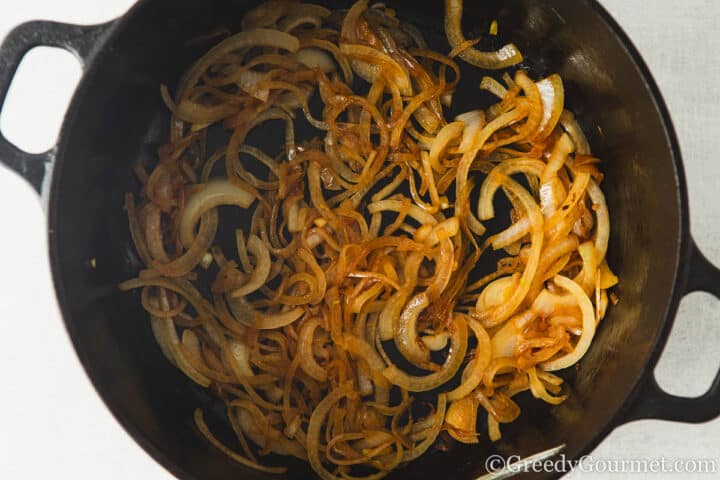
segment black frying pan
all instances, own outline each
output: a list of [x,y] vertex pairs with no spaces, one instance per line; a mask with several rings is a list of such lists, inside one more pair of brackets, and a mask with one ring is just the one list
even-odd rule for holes
[[[136,161],[152,162],[156,147],[165,140],[167,115],[158,95],[159,83],[171,84],[202,50],[184,47],[186,41],[222,25],[236,30],[243,12],[253,1],[143,0],[117,21],[95,26],[76,26],[47,22],[30,22],[12,31],[0,48],[0,102],[4,97],[17,66],[28,49],[41,45],[62,47],[76,54],[86,69],[67,114],[57,147],[41,155],[22,153],[0,136],[0,159],[49,198],[49,246],[56,291],[69,334],[91,380],[107,405],[136,441],[171,472],[184,479],[266,478],[232,462],[204,441],[192,426],[191,415],[197,405],[216,412],[211,396],[193,386],[161,356],[137,298],[117,290],[116,283],[135,275],[139,266],[130,241],[122,200],[124,191],[137,189],[130,168]],[[553,409],[537,402],[526,402],[520,420],[504,429],[504,439],[496,445],[457,446],[449,452],[430,454],[392,474],[392,478],[426,478],[434,474],[469,479],[484,473],[484,458],[491,453],[526,456],[564,443],[567,456],[575,459],[592,450],[614,427],[637,419],[652,418],[690,422],[703,422],[720,415],[720,376],[704,396],[690,399],[668,395],[659,388],[652,373],[673,322],[679,300],[690,291],[705,290],[720,297],[720,272],[703,257],[690,236],[687,194],[680,152],[668,112],[644,62],[621,29],[595,0],[466,1],[465,28],[469,38],[486,27],[489,18],[497,18],[509,38],[518,43],[534,76],[553,71],[561,73],[568,91],[568,101],[588,133],[596,154],[605,160],[605,188],[613,221],[609,261],[622,280],[617,292],[622,301],[611,309],[591,348],[578,369],[566,373],[572,389],[571,400]],[[420,27],[437,49],[448,51],[441,32],[442,2],[392,1],[402,17]],[[465,89],[456,96],[454,110],[463,111],[483,104],[476,88],[479,73],[466,70]],[[289,478],[309,478],[308,466],[293,464]],[[96,268],[90,268],[89,259],[96,259]],[[222,427],[219,413],[214,423]]]

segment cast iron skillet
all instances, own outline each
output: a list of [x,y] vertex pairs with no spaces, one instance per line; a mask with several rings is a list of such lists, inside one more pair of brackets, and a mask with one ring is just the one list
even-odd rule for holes
[[[13,29],[0,48],[0,103],[4,98],[17,66],[27,50],[40,45],[60,47],[75,53],[86,69],[70,106],[56,148],[39,155],[25,154],[0,136],[0,160],[26,178],[49,202],[49,235],[50,255],[58,300],[76,351],[96,389],[123,426],[159,462],[181,479],[266,478],[234,463],[206,443],[192,426],[192,410],[200,404],[210,411],[213,428],[226,429],[211,398],[165,361],[155,343],[137,297],[117,291],[117,283],[135,275],[139,266],[131,245],[122,200],[125,191],[138,189],[130,171],[134,162],[151,162],[166,133],[166,114],[158,93],[159,83],[171,84],[206,47],[188,48],[184,43],[221,25],[237,30],[242,13],[252,1],[143,0],[121,18],[103,25],[79,26],[33,21]],[[391,478],[425,478],[438,473],[462,479],[484,474],[484,458],[491,453],[526,456],[562,444],[569,459],[588,453],[616,426],[644,417],[699,423],[720,415],[720,376],[704,396],[692,399],[668,395],[659,388],[652,373],[673,322],[679,300],[690,291],[704,290],[720,296],[720,272],[703,257],[690,237],[687,192],[679,148],[668,113],[650,73],[631,42],[603,8],[594,0],[501,0],[466,3],[465,30],[470,37],[484,31],[490,18],[498,18],[506,35],[521,46],[534,76],[553,71],[561,73],[568,91],[568,103],[583,124],[597,155],[605,160],[605,189],[613,219],[609,261],[622,280],[617,292],[622,301],[610,310],[592,347],[577,369],[566,373],[572,392],[569,402],[554,408],[528,401],[518,422],[504,429],[504,439],[495,446],[488,443],[431,454],[394,473]],[[448,51],[442,40],[442,2],[391,1],[403,18],[418,25],[439,50]],[[479,72],[467,75],[464,89],[456,95],[454,112],[466,110],[485,103],[476,88]],[[307,466],[293,464],[288,477],[309,478]],[[277,132],[269,128],[263,136],[274,139]]]

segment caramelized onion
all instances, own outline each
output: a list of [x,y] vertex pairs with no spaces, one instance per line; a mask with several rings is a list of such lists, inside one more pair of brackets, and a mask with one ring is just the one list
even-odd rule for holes
[[[618,302],[611,289],[620,281],[606,261],[610,230],[609,210],[601,188],[602,172],[577,121],[566,107],[563,81],[556,73],[537,80],[522,68],[496,79],[484,77],[479,87],[497,97],[495,104],[462,113],[448,123],[445,110],[462,84],[456,55],[473,65],[492,70],[517,64],[523,58],[512,43],[493,53],[476,50],[479,39],[466,40],[461,32],[462,0],[445,0],[445,27],[451,50],[448,55],[429,50],[419,31],[382,3],[355,2],[347,12],[291,0],[270,0],[247,12],[240,23],[243,31],[222,37],[184,73],[175,92],[159,89],[170,114],[169,142],[158,149],[158,164],[134,167],[142,187],[125,198],[130,234],[144,271],[119,286],[123,290],[137,289],[162,355],[183,374],[225,403],[228,419],[242,450],[232,451],[211,433],[198,409],[194,423],[208,442],[242,465],[268,473],[282,473],[284,468],[262,466],[263,455],[292,456],[307,462],[321,479],[378,480],[430,450],[443,430],[459,442],[478,443],[477,414],[487,412],[487,433],[492,442],[501,439],[500,424],[514,422],[521,411],[513,396],[526,391],[540,401],[556,405],[568,398],[562,378],[548,372],[574,366],[586,353],[609,304]],[[511,205],[509,215],[495,215],[497,191],[501,190]],[[497,267],[480,273],[490,252]],[[213,152],[207,148],[223,138],[228,140]],[[252,144],[262,136],[263,149]]]
[[242,208],[248,208],[252,203],[254,199],[252,194],[238,186],[226,180],[210,180],[201,190],[190,197],[185,206],[180,224],[181,232],[180,236],[183,244],[188,247],[192,244],[193,239],[195,236],[193,231],[200,217],[207,211],[222,205],[235,205]]
[[[459,55],[462,59],[471,64],[480,68],[493,70],[497,70],[509,67],[522,62],[523,58],[516,46],[512,44],[507,44],[499,50],[494,52],[482,52],[472,48],[468,48],[461,51]],[[466,42],[461,29],[461,22],[463,10],[463,4],[462,0],[445,0],[445,30],[448,41],[452,48],[457,48]]]

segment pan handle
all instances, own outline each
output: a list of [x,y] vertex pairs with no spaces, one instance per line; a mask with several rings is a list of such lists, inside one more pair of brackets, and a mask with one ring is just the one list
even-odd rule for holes
[[[34,47],[45,46],[62,48],[75,55],[84,68],[99,42],[111,23],[85,26],[66,24],[48,21],[30,21],[16,27],[9,33],[0,46],[0,113],[5,101],[10,85],[18,67],[25,54]],[[33,154],[22,151],[6,139],[0,131],[0,162],[19,174],[29,182],[36,191],[41,191],[48,166],[55,158],[55,147],[43,153]]]
[[[666,393],[660,387],[655,379],[654,375],[648,375],[646,383],[640,389],[635,405],[624,420],[626,422],[642,419],[657,419],[693,423],[699,423],[709,421],[720,416],[720,371],[714,379],[712,384],[708,391],[701,396],[694,398],[680,397]],[[698,291],[708,292],[720,299],[720,270],[709,261],[700,251],[691,238],[688,274],[684,295]]]

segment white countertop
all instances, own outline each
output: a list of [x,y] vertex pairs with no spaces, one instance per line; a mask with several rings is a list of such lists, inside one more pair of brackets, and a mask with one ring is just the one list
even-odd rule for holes
[[[34,192],[19,177],[0,167],[0,218],[4,219],[0,237],[0,461],[0,479],[66,478],[116,480],[131,478],[166,479],[173,478],[137,446],[111,416],[85,376],[66,335],[54,296],[47,258],[45,217]],[[701,249],[715,263],[720,265],[720,161],[717,142],[720,137],[720,29],[720,2],[709,0],[649,0],[601,0],[628,33],[648,63],[666,99],[680,138],[689,184],[693,232]],[[671,338],[656,373],[660,386],[677,395],[700,395],[706,390],[720,364],[720,303],[709,295],[695,294],[683,301]],[[0,125],[7,136],[35,152],[51,145],[79,68],[66,58],[38,53],[22,80],[25,86],[18,89]],[[656,421],[640,421],[616,429],[592,454],[599,459],[714,459],[720,473],[720,419],[699,426]],[[21,21],[43,19],[87,24],[109,20],[123,13],[134,0],[26,0],[0,5],[0,38]],[[715,475],[642,474],[613,476],[617,478],[719,478]],[[605,478],[607,474],[574,473],[567,478],[580,479]]]

